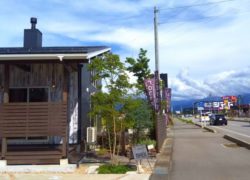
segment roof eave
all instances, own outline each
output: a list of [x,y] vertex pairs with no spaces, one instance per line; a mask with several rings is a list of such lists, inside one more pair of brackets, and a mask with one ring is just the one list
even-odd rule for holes
[[104,53],[111,51],[111,48],[106,48],[104,49],[90,53],[88,53],[87,59],[90,59]]

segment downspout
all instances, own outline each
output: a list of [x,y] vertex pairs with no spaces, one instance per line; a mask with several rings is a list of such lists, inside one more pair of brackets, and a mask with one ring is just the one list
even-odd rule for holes
[[82,125],[82,66],[83,66],[82,64],[78,64],[78,125],[77,140],[77,144],[80,144],[81,143],[82,131],[81,133]]

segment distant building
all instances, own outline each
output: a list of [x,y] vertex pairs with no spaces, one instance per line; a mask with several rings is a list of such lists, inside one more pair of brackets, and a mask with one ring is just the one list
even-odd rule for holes
[[209,97],[202,100],[196,102],[195,105],[197,107],[198,111],[213,111],[218,112],[226,110],[226,111],[231,109],[235,109],[236,106],[237,108],[238,102],[237,97],[235,96],[225,96],[221,97]]

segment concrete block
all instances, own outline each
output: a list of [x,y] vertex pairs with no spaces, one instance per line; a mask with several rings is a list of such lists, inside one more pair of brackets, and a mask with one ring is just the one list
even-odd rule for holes
[[60,159],[60,166],[68,165],[68,159]]
[[0,167],[6,167],[7,165],[7,160],[0,160]]
[[245,141],[246,140],[239,139],[241,138],[234,137],[230,135],[224,135],[223,137],[228,140],[233,142],[240,146],[244,147],[248,149],[250,149],[250,143]]
[[93,166],[90,166],[86,171],[87,174],[98,174],[98,170],[96,170],[100,167],[97,165]]

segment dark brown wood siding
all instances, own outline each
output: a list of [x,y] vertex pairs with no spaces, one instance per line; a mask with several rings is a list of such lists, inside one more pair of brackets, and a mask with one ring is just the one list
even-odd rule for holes
[[1,65],[0,63],[0,105],[3,101],[3,96],[4,88],[3,90],[4,86],[4,65]]
[[50,101],[54,102],[58,102],[62,101],[62,97],[63,77],[63,65],[61,64],[30,64],[32,65],[27,64],[27,65],[29,69],[25,70],[21,68],[17,65],[10,65],[10,88],[31,87],[48,87],[50,91]]
[[18,137],[24,137],[22,138],[31,137],[56,136],[66,137],[67,121],[67,107],[66,103],[54,103],[41,102],[37,103],[12,103],[4,104],[0,105],[0,114],[1,112],[0,121],[0,137],[7,137],[5,138],[13,137],[17,138]]
[[[68,91],[67,107],[69,108],[67,116],[68,120],[69,132],[69,143],[76,143],[77,139],[78,121],[78,78],[77,69],[71,67],[77,67],[76,63],[69,64],[53,63],[39,64],[35,63],[27,64],[13,64],[13,63],[9,65],[9,88],[26,88],[39,87],[48,88],[49,92],[49,102],[63,102],[64,81],[67,81]],[[3,90],[1,90],[1,83],[4,87],[4,65],[0,65],[0,104],[4,103],[3,102]],[[48,141],[51,143],[59,143],[62,139],[58,137],[54,137]],[[64,75],[65,71],[67,71],[67,76]],[[67,77],[67,80],[63,79]]]

